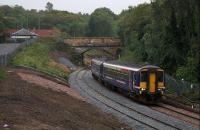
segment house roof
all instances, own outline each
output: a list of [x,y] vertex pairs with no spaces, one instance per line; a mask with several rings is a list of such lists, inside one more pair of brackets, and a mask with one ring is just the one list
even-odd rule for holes
[[[55,31],[51,29],[31,29],[33,30],[29,30],[30,33],[31,31],[31,35],[33,33],[41,37],[46,37],[53,36],[55,33]],[[21,32],[20,30],[18,31],[18,29],[9,29],[5,31],[5,33],[13,35],[14,34],[18,32],[18,33],[24,33],[24,32],[24,30],[27,30],[25,32],[27,32],[28,30],[27,29],[21,29]],[[29,32],[28,34],[30,34]]]
[[13,33],[12,32],[12,36],[37,36],[37,34],[33,32],[29,31],[26,29],[23,28],[18,31]]
[[33,32],[37,34],[41,37],[43,37],[50,36],[54,34],[54,31],[50,29],[33,29],[35,30],[30,30]]

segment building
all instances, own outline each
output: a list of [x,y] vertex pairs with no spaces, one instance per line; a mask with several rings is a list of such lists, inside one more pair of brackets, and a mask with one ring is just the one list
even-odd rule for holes
[[26,29],[23,28],[11,34],[11,39],[19,40],[22,41],[20,40],[24,40],[36,38],[39,36],[37,34]]
[[[59,30],[47,29],[31,29],[33,30],[28,30],[31,32],[37,34],[37,36],[42,37],[54,37],[60,34],[60,31]],[[19,30],[15,29],[11,29],[7,30],[4,32],[6,36],[7,37],[11,37],[13,33],[17,32]]]

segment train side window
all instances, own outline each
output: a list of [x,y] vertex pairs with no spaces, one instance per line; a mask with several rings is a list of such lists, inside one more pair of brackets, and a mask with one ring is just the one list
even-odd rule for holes
[[141,75],[140,78],[141,76],[140,82],[147,82],[147,72],[145,71],[141,71]]
[[164,80],[163,75],[163,71],[158,71],[157,76],[158,82],[163,82],[163,78]]

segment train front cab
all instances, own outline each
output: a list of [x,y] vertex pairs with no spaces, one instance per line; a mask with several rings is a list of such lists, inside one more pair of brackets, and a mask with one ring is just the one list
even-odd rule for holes
[[144,96],[148,99],[156,99],[160,98],[163,94],[165,89],[164,76],[164,71],[161,69],[142,69],[140,72],[140,78],[139,87],[140,91],[139,89],[139,94]]

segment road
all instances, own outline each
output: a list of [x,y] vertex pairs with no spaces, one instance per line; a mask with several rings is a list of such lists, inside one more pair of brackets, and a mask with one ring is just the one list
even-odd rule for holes
[[173,129],[181,129],[185,130],[196,129],[198,130],[200,128],[195,128],[189,124],[183,121],[167,115],[159,112],[150,108],[150,107],[140,104],[139,104],[128,98],[122,95],[112,91],[98,83],[91,75],[91,71],[89,70],[78,70],[70,75],[69,82],[70,86],[78,91],[79,91],[80,94],[86,98],[88,102],[94,104],[105,112],[111,113],[120,119],[120,120],[128,125],[134,129],[160,129],[164,130]]
[[0,55],[10,54],[14,52],[21,44],[19,43],[10,43],[8,44],[0,44]]

